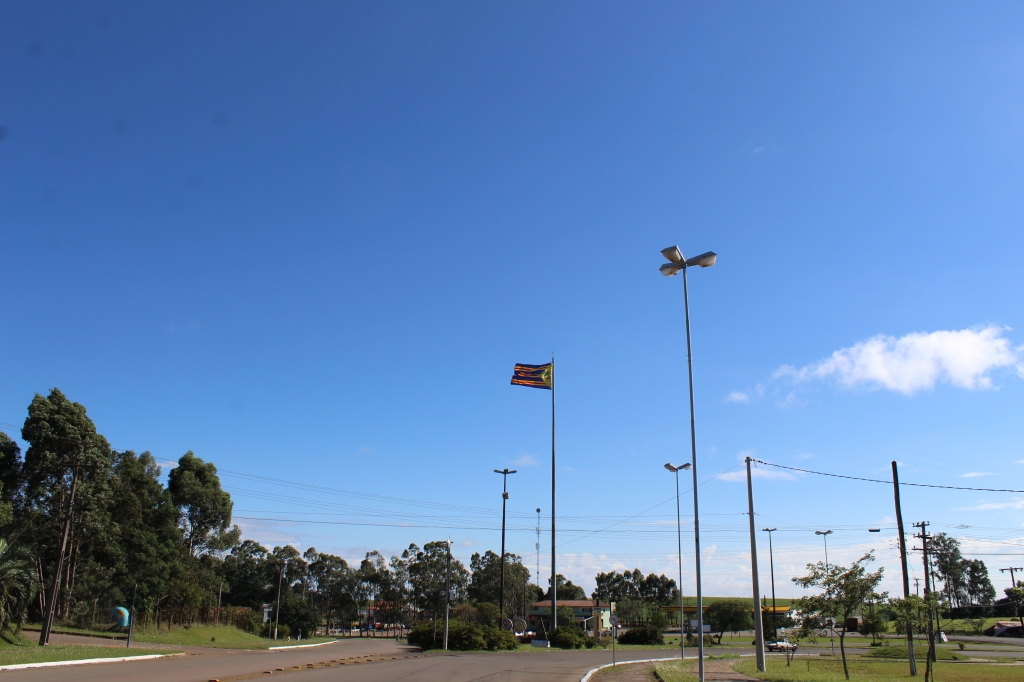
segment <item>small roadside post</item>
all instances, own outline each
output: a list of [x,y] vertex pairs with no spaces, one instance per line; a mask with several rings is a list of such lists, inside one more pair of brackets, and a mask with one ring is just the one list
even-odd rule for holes
[[610,617],[610,622],[612,626],[613,630],[612,638],[613,660],[613,666],[617,665],[616,664],[616,644],[618,628],[618,620],[617,615],[613,613]]
[[129,629],[126,646],[126,649],[130,649],[134,623],[135,613],[135,608],[134,610],[137,592],[137,582],[133,589],[133,596],[131,608],[129,612]]

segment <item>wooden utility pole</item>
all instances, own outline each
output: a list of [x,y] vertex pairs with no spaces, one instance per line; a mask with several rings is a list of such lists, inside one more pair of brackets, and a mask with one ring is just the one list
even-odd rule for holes
[[[1003,573],[1009,571],[1011,579],[1011,586],[1015,588],[1018,587],[1015,577],[1014,571],[1024,571],[1024,568],[1020,567],[1010,567],[998,569]],[[1019,603],[1017,604],[1018,614],[1018,618],[1020,619],[1022,630],[1024,630],[1024,614],[1022,614]]]
[[932,670],[935,659],[935,644],[934,621],[931,602],[929,598],[931,593],[930,582],[930,571],[927,541],[929,537],[927,530],[928,522],[921,522],[913,525],[921,529],[921,533],[915,537],[921,538],[924,570],[925,596],[928,607],[928,624],[927,631],[929,643],[928,653],[926,661],[926,667],[925,682],[933,682]]
[[[895,503],[895,511],[897,520],[899,539],[904,594],[904,598],[908,600],[910,593],[906,541],[901,506],[897,462],[892,460],[892,468]],[[911,676],[917,676],[916,661],[914,651],[913,629],[908,619],[906,634],[910,672]]]
[[55,612],[56,600],[59,589],[66,548],[71,526],[73,511],[73,504],[78,476],[78,467],[74,467],[72,471],[72,479],[64,527],[56,565],[49,595],[44,611],[40,632],[39,646],[47,646]]

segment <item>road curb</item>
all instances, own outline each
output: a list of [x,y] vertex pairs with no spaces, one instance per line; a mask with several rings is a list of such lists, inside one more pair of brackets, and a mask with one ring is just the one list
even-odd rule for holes
[[631,660],[614,663],[611,663],[596,667],[588,671],[583,677],[580,682],[588,682],[594,673],[605,668],[621,665],[640,663],[646,663],[670,661],[679,660],[675,657],[671,657],[669,658],[661,658],[649,659]]
[[171,654],[155,654],[135,656],[85,659],[17,664],[13,664],[0,666],[0,671],[19,670],[24,669],[53,667],[121,662],[156,659],[159,658],[185,655],[182,653],[175,653]]
[[302,648],[308,648],[315,647],[337,643],[337,642],[342,641],[337,639],[331,641],[312,644],[300,645],[282,646],[272,647],[268,647],[268,650],[274,651],[277,650],[286,650]]

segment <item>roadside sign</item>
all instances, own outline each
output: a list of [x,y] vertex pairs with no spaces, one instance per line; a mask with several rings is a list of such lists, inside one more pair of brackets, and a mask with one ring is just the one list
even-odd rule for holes
[[612,614],[610,617],[610,622],[612,626],[617,627],[618,625],[618,618],[616,614]]

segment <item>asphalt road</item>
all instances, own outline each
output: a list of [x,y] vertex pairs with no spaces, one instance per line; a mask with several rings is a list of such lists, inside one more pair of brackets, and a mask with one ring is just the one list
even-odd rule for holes
[[[0,673],[0,679],[13,682],[47,682],[127,680],[147,682],[197,682],[266,679],[282,675],[289,682],[343,681],[348,682],[514,682],[577,682],[591,668],[611,662],[611,650],[579,651],[545,650],[481,654],[442,653],[434,652],[426,654],[392,640],[353,639],[311,648],[273,651],[252,651],[189,649],[185,655],[137,662],[105,663],[68,667],[27,669]],[[641,650],[618,654],[618,660],[669,657],[673,652],[666,650]]]
[[[127,680],[147,682],[195,682],[267,679],[283,676],[289,682],[520,682],[577,682],[589,669],[611,662],[611,650],[576,651],[542,650],[522,652],[488,653],[423,652],[392,640],[356,638],[316,647],[279,650],[238,650],[183,647],[186,655],[143,661],[9,671],[0,673],[1,682],[47,682]],[[990,646],[983,653],[977,643],[964,652],[971,656],[990,658],[1024,658],[1024,648]],[[619,661],[673,657],[673,649],[617,651]],[[83,637],[55,636],[54,641],[96,644],[98,640]],[[724,646],[714,648],[714,653],[750,654],[752,649]],[[816,656],[827,649],[818,647],[802,647],[798,656]]]

